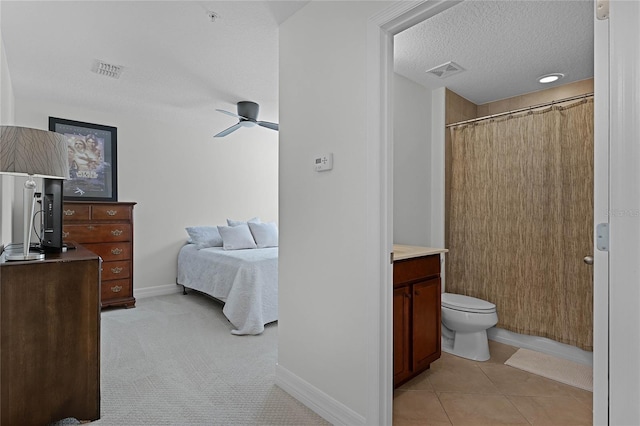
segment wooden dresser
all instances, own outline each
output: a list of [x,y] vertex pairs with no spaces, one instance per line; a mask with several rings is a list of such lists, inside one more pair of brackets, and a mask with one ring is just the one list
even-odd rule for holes
[[428,369],[431,363],[441,357],[441,298],[440,255],[447,250],[395,245],[394,250],[393,279],[393,312],[394,358],[394,387],[398,386]]
[[133,208],[136,202],[65,202],[63,209],[63,241],[68,242],[75,242],[81,244],[101,257],[103,261],[101,292],[101,307],[116,306],[135,307],[135,300],[133,293]]
[[70,417],[83,421],[98,420],[100,414],[100,257],[78,245],[75,250],[70,250],[65,253],[47,253],[45,260],[5,262],[3,254],[0,261],[0,425],[42,426]]

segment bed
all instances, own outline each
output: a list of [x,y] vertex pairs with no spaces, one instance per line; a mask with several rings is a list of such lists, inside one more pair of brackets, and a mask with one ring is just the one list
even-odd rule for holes
[[231,333],[236,335],[259,334],[264,331],[264,325],[276,321],[278,317],[278,247],[261,248],[238,250],[226,250],[222,247],[209,247],[199,249],[196,244],[187,244],[181,248],[178,257],[178,266],[177,283],[185,288],[195,289],[223,302],[223,313],[234,327]]

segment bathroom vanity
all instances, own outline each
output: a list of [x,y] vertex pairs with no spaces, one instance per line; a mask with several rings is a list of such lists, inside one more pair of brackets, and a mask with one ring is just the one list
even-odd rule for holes
[[402,245],[394,245],[393,266],[393,301],[394,367],[394,387],[398,386],[428,369],[431,363],[441,356],[441,255],[448,250],[442,249]]

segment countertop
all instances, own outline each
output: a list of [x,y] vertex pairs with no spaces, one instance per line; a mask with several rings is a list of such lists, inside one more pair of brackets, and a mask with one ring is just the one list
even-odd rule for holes
[[437,248],[414,246],[395,244],[393,246],[393,258],[394,262],[400,260],[443,253],[448,252],[448,249],[441,248]]

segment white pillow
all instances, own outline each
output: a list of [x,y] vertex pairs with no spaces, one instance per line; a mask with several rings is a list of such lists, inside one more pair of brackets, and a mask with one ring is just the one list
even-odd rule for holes
[[220,247],[223,245],[223,241],[216,226],[195,226],[185,228],[190,238],[188,242],[195,244],[197,249],[200,249],[208,247]]
[[277,226],[274,222],[264,223],[259,223],[249,222],[248,225],[258,248],[274,247],[278,247],[278,230]]
[[223,240],[223,250],[253,249],[257,247],[250,230],[247,224],[240,224],[236,226],[218,226],[218,230]]
[[254,217],[246,221],[241,221],[229,219],[227,219],[227,225],[232,227],[235,226],[242,224],[253,223],[260,223],[261,221],[259,217]]

